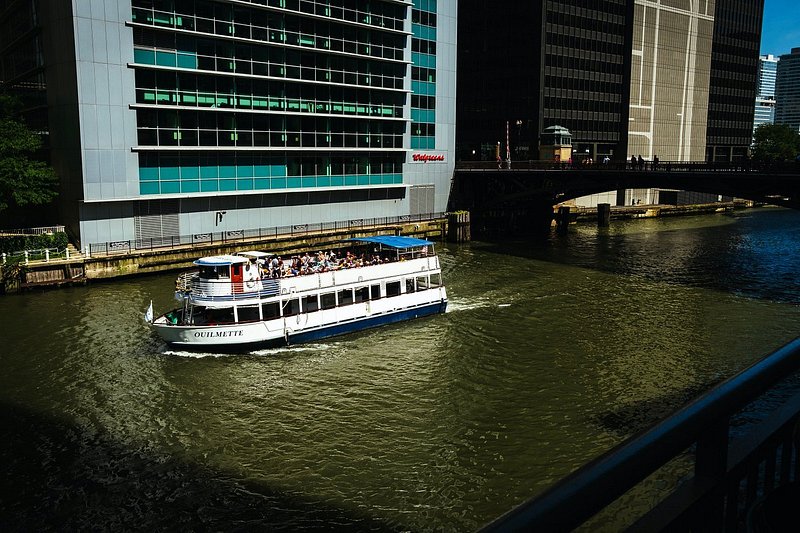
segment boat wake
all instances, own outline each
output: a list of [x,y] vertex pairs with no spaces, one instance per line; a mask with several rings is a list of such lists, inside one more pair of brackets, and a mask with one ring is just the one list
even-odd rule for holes
[[508,301],[501,303],[497,303],[497,301],[489,298],[480,298],[468,301],[463,301],[455,300],[451,298],[448,302],[446,313],[468,311],[480,309],[500,307],[498,308],[510,307],[514,301]]
[[306,344],[273,348],[267,348],[254,350],[242,353],[227,353],[203,352],[171,349],[166,347],[160,352],[164,355],[191,358],[211,358],[240,357],[241,355],[264,356],[275,356],[296,354],[306,352],[324,352],[331,349],[332,344],[317,343],[319,344]]

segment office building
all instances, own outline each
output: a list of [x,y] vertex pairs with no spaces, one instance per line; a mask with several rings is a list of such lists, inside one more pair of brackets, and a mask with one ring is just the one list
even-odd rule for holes
[[747,159],[752,141],[753,119],[753,104],[756,94],[764,0],[716,0],[715,5],[714,38],[712,51],[710,83],[708,106],[708,124],[705,159],[709,161],[734,161]]
[[[429,0],[121,0],[90,1],[23,0],[3,3],[0,17],[22,5],[35,10],[46,91],[51,160],[64,184],[60,199],[66,224],[81,244],[135,240],[376,217],[445,211],[454,162],[456,2]],[[19,78],[2,78],[4,86],[18,85]]]
[[459,2],[458,156],[463,159],[495,159],[498,142],[502,159],[508,153],[512,159],[537,159],[539,136],[546,127],[561,126],[571,131],[574,157],[598,159],[607,155],[624,159],[627,149],[628,93],[630,85],[630,42],[632,2],[628,0],[587,1],[583,0],[493,3],[477,0],[463,0]]
[[775,94],[775,123],[788,125],[797,131],[800,131],[800,48],[792,48],[791,52],[780,56],[776,71]]
[[706,128],[712,41],[714,26],[714,3],[687,3],[681,6],[636,0],[633,23],[633,47],[631,63],[630,115],[629,126],[629,155],[640,155],[651,161],[655,155],[664,161],[699,161],[705,158]]
[[[643,0],[574,0],[495,4],[478,0],[461,0],[459,16],[458,158],[493,160],[497,155],[528,159],[544,130],[558,125],[572,134],[573,160],[591,159],[601,162],[606,155],[618,161],[641,155],[645,160],[678,161],[728,160],[746,157],[752,134],[752,108],[755,95],[754,65],[758,57],[763,0],[721,0],[703,3],[656,3]],[[622,191],[614,197],[618,203],[659,202],[658,190]],[[596,203],[597,197],[587,200],[589,205]]]
[[757,89],[754,116],[754,131],[760,124],[770,124],[774,123],[775,104],[775,86],[777,70],[778,58],[770,54],[760,56],[759,61],[759,67],[757,75]]

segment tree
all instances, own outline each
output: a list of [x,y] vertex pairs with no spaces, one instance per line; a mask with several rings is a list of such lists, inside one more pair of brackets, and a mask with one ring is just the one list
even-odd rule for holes
[[37,152],[41,149],[42,143],[40,137],[28,128],[21,119],[18,111],[20,107],[18,100],[10,96],[0,94],[0,212],[12,205],[23,206],[47,204],[57,196],[58,179],[54,170],[46,163],[36,159]]
[[794,160],[800,153],[800,133],[796,130],[789,126],[784,124],[762,124],[755,130],[754,134],[753,155],[754,159],[762,161],[777,161]]

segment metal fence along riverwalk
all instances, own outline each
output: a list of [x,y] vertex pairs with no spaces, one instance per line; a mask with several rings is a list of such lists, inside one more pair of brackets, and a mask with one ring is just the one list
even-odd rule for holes
[[339,231],[367,230],[388,225],[430,221],[445,217],[445,212],[373,218],[353,219],[342,221],[289,225],[254,229],[243,229],[175,236],[148,238],[133,240],[124,240],[89,244],[84,249],[84,253],[88,256],[123,254],[139,251],[146,251],[158,249],[171,249],[203,244],[225,243],[248,240],[288,237],[293,237]]

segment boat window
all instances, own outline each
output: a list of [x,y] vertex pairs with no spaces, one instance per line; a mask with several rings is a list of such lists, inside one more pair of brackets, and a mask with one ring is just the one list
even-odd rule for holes
[[218,309],[206,308],[205,315],[203,322],[204,325],[229,324],[234,323],[233,307],[228,308]]
[[376,300],[381,298],[381,288],[379,284],[377,285],[372,285],[370,288],[370,297],[372,300]]
[[202,279],[215,279],[219,278],[217,271],[212,267],[201,267],[199,273],[199,277]]
[[353,304],[353,289],[345,289],[338,292],[338,305],[341,306],[349,305]]
[[441,274],[439,273],[435,273],[430,275],[430,286],[431,288],[435,288],[441,286]]
[[300,308],[299,299],[295,298],[284,302],[283,307],[283,316],[291,316],[299,314]]
[[238,317],[239,322],[247,322],[256,321],[260,320],[259,314],[259,310],[258,306],[248,306],[246,307],[240,307],[237,309]]
[[421,276],[416,278],[416,282],[417,290],[421,291],[425,290],[429,288],[427,276]]
[[334,308],[336,304],[335,297],[335,293],[325,293],[320,296],[321,300],[321,305],[322,309],[330,309]]
[[369,287],[360,287],[355,289],[355,297],[354,301],[357,303],[363,302],[369,300],[370,294]]
[[405,280],[405,292],[407,293],[411,293],[415,292],[415,285],[413,277]]
[[280,317],[280,306],[278,302],[273,302],[269,303],[262,304],[262,312],[263,320],[271,320]]
[[386,282],[386,297],[398,296],[400,293],[401,284],[399,280],[394,282]]
[[317,294],[303,297],[303,311],[307,313],[310,312],[317,311],[319,308],[319,304]]

